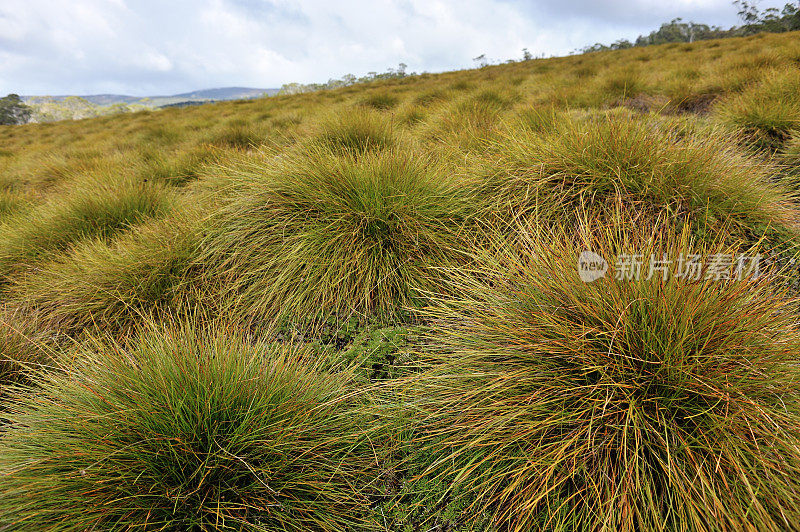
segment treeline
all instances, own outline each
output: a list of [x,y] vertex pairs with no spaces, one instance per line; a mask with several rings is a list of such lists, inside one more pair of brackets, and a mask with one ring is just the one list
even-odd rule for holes
[[29,97],[27,103],[33,111],[28,121],[39,123],[66,120],[75,120],[117,114],[133,112],[146,109],[147,105],[133,104],[117,103],[109,105],[98,105],[78,96],[69,96],[65,98],[56,98],[48,96]]
[[[768,8],[761,11],[754,2],[737,0],[732,3],[739,9],[738,14],[743,24],[726,29],[721,27],[692,22],[684,22],[682,18],[677,18],[667,23],[662,24],[660,28],[645,35],[641,35],[633,41],[622,39],[610,44],[599,43],[574,51],[573,54],[610,50],[616,50],[678,42],[689,43],[697,41],[744,36],[765,32],[779,33],[800,30],[800,2],[788,3],[782,8]],[[384,73],[370,72],[365,76],[359,77],[352,74],[348,74],[339,79],[331,79],[325,83],[313,83],[309,84],[293,83],[284,84],[278,94],[282,95],[295,94],[334,89],[385,79],[399,78],[417,74],[406,72],[407,65],[401,62],[397,69],[389,69]],[[484,53],[472,59],[479,69],[492,64],[511,63],[541,58],[545,55],[534,55],[525,47],[522,58],[503,61],[490,61]]]
[[10,94],[0,99],[0,125],[14,125],[28,122],[33,112],[31,108],[25,104],[17,94]]
[[290,83],[282,85],[278,95],[297,94],[322,90],[336,89],[362,83],[366,83],[378,80],[401,78],[408,76],[415,75],[415,72],[406,73],[407,65],[404,63],[400,63],[397,69],[390,68],[385,72],[380,73],[376,72],[369,72],[366,76],[358,77],[352,74],[347,74],[339,79],[329,79],[327,83],[314,83],[310,84]]
[[102,106],[94,104],[83,98],[72,96],[64,98],[56,98],[45,96],[28,98],[27,104],[18,94],[10,94],[5,97],[0,98],[0,125],[18,125],[31,122],[37,123],[79,119],[131,112],[146,109],[146,105],[120,103]]
[[729,29],[692,22],[684,22],[682,18],[677,18],[667,23],[662,24],[660,28],[647,35],[641,35],[634,41],[622,39],[608,45],[599,43],[579,49],[577,53],[585,53],[609,50],[616,50],[653,45],[679,42],[688,43],[699,41],[744,36],[765,32],[778,33],[800,30],[800,3],[787,3],[782,9],[770,8],[760,11],[755,3],[739,0],[732,3],[739,9],[738,14],[742,22],[742,26],[735,26]]

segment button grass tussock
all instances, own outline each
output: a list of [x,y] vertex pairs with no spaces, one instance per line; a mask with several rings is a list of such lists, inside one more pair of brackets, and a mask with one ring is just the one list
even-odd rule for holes
[[199,272],[192,265],[198,253],[200,241],[200,214],[188,208],[162,219],[150,221],[111,242],[98,239],[88,240],[74,247],[69,254],[41,265],[35,274],[20,279],[10,286],[8,293],[9,299],[16,307],[37,316],[37,327],[73,335],[90,326],[98,326],[107,330],[131,328],[142,316],[176,311],[184,304],[198,297],[202,289],[197,278]]
[[771,181],[771,168],[741,153],[722,133],[678,134],[670,126],[612,113],[578,117],[568,114],[556,115],[549,111],[535,111],[524,115],[523,127],[509,129],[491,143],[491,150],[477,158],[471,168],[485,184],[486,196],[495,199],[495,209],[505,219],[524,218],[532,213],[559,223],[567,222],[575,208],[584,207],[597,216],[621,203],[627,207],[655,216],[666,214],[679,220],[685,220],[697,230],[710,226],[711,230],[725,228],[744,239],[769,235],[777,239],[788,240],[797,237],[799,213],[795,206],[795,193]]
[[159,183],[127,178],[111,179],[107,177],[94,176],[77,185],[70,191],[34,208],[4,219],[0,228],[0,286],[13,275],[33,266],[42,260],[68,250],[73,245],[90,238],[107,238],[149,218],[162,215],[170,209],[174,198],[169,190]]
[[[469,191],[426,154],[407,151],[401,148],[363,153],[347,149],[340,155],[327,150],[310,148],[305,153],[293,152],[290,157],[270,157],[246,160],[221,170],[231,182],[231,193],[211,218],[199,261],[207,268],[209,277],[218,283],[231,312],[245,320],[257,322],[279,318],[296,318],[321,312],[342,316],[376,313],[387,318],[417,303],[419,290],[431,290],[437,283],[436,267],[457,262],[464,242],[463,231],[474,215],[474,204]],[[359,149],[372,145],[371,141],[359,142]]]
[[650,46],[517,61],[440,74],[379,76],[371,81],[294,87],[277,96],[49,123],[0,126],[0,531],[168,531],[361,532],[800,531],[800,240],[800,91],[798,34],[790,32]]
[[796,69],[780,70],[768,73],[761,80],[745,89],[742,93],[733,95],[718,104],[714,109],[721,121],[733,128],[743,136],[743,140],[757,148],[772,150],[780,149],[792,135],[800,130],[800,103],[797,99],[797,95],[800,91],[800,70]]
[[8,402],[10,423],[0,442],[0,466],[3,472],[3,496],[0,500],[0,523],[14,522],[29,530],[141,529],[146,530],[358,530],[368,503],[367,493],[376,455],[370,451],[362,429],[365,414],[358,409],[359,397],[348,392],[350,373],[321,373],[300,347],[270,347],[218,332],[210,333],[185,324],[165,329],[147,327],[125,345],[101,338],[89,339],[60,372],[38,377],[35,391],[16,393]]
[[[431,325],[424,351],[431,369],[401,385],[413,410],[419,461],[429,464],[423,475],[453,487],[449,496],[464,498],[469,521],[479,518],[481,509],[490,508],[500,530],[734,530],[747,524],[757,530],[795,530],[800,516],[800,450],[797,353],[800,336],[793,310],[798,300],[770,282],[770,275],[739,281],[716,281],[706,268],[699,280],[663,276],[662,269],[648,279],[647,266],[639,279],[617,280],[613,257],[638,254],[679,263],[680,254],[693,253],[708,257],[737,252],[720,244],[694,246],[687,231],[678,234],[667,225],[638,228],[619,222],[613,227],[587,227],[575,234],[526,228],[511,245],[498,238],[470,271],[456,270],[450,278],[457,298],[443,298],[426,313]],[[582,250],[591,250],[610,261],[608,276],[588,284],[577,275],[577,258]]]

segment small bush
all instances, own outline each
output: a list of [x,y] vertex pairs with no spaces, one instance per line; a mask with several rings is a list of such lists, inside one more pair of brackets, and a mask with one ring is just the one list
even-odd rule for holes
[[358,524],[367,507],[366,487],[372,477],[376,456],[367,446],[363,436],[364,418],[357,401],[348,391],[350,374],[321,374],[298,347],[271,348],[249,344],[237,336],[194,330],[187,325],[165,329],[151,327],[125,346],[107,340],[93,339],[75,350],[75,363],[64,367],[64,373],[44,374],[36,379],[36,389],[17,393],[8,404],[12,423],[0,439],[0,525],[42,530],[57,524],[63,530],[111,529],[307,531],[364,530]]
[[[795,301],[765,275],[734,281],[714,281],[707,265],[697,280],[656,274],[648,278],[647,257],[677,261],[695,252],[708,259],[737,252],[721,245],[694,246],[685,232],[677,238],[673,227],[657,232],[638,223],[639,231],[630,224],[549,233],[526,230],[514,245],[497,244],[471,272],[452,272],[455,298],[444,300],[427,314],[435,330],[424,343],[432,368],[409,384],[416,424],[415,441],[426,442],[417,458],[429,464],[423,477],[452,486],[449,497],[464,497],[467,518],[476,520],[487,507],[500,530],[648,530],[793,529],[800,520],[800,413],[798,409],[800,333]],[[578,255],[591,249],[611,262],[609,274],[591,284],[578,277]],[[646,268],[639,279],[615,280],[616,256],[643,256]]]

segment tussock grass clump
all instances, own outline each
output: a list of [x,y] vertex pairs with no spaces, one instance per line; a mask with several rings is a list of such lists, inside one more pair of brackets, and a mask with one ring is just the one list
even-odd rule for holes
[[496,207],[504,218],[524,218],[534,214],[559,223],[569,219],[575,208],[584,206],[597,216],[620,204],[652,216],[664,213],[689,222],[698,231],[705,227],[718,230],[723,226],[745,237],[781,234],[784,238],[795,234],[796,210],[790,206],[791,193],[770,181],[769,168],[739,153],[732,144],[719,136],[697,135],[687,132],[677,135],[671,128],[617,114],[607,114],[580,119],[566,115],[553,119],[541,119],[538,132],[529,127],[512,129],[493,142],[493,155],[475,165],[482,170],[488,196],[499,198]]
[[214,134],[209,140],[211,144],[218,147],[245,150],[256,148],[267,140],[267,135],[263,132],[259,131],[256,127],[248,124],[234,124],[226,127],[221,131]]
[[782,157],[782,163],[787,169],[790,174],[800,177],[800,132],[797,132],[788,144],[785,152]]
[[511,91],[501,91],[489,89],[480,91],[472,97],[471,100],[479,104],[483,104],[491,108],[497,109],[498,111],[508,109],[519,99],[519,95]]
[[166,124],[150,123],[141,128],[138,135],[139,139],[142,144],[163,146],[175,144],[179,141],[181,136],[178,130],[170,127]]
[[415,104],[411,104],[406,106],[396,114],[396,118],[399,124],[409,127],[413,127],[423,122],[427,115],[426,111],[420,106]]
[[551,132],[556,128],[558,123],[562,116],[561,112],[557,111],[554,107],[536,106],[519,111],[514,123],[516,127],[525,128],[535,133],[546,133]]
[[800,130],[800,74],[796,68],[772,73],[740,94],[733,95],[718,104],[715,110],[719,120],[741,132],[748,142],[761,149],[775,150],[783,146],[792,134]]
[[[666,281],[660,268],[648,279],[648,259],[670,260],[676,273],[680,258],[699,253],[707,266],[717,255],[735,256],[736,250],[719,245],[693,246],[686,231],[677,236],[667,227],[660,233],[622,226],[590,232],[524,233],[513,246],[500,243],[470,273],[453,272],[456,298],[445,300],[428,312],[435,331],[427,340],[431,369],[409,385],[413,392],[418,442],[426,442],[419,456],[429,464],[425,477],[453,486],[451,496],[465,498],[472,518],[488,507],[500,530],[692,530],[794,530],[800,520],[800,413],[798,409],[800,333],[795,301],[765,275],[754,279],[746,262],[742,281],[714,280],[714,269],[703,266],[699,280],[669,274]],[[578,276],[579,253],[592,250],[611,262],[607,276],[588,284]],[[615,258],[637,254],[645,261],[641,277],[614,279],[622,271]]]
[[0,219],[24,208],[28,202],[24,195],[13,191],[0,189]]
[[440,89],[434,89],[419,93],[413,100],[415,104],[423,106],[430,106],[441,102],[447,100],[448,96],[447,91]]
[[475,206],[467,188],[424,155],[396,150],[359,156],[348,154],[337,156],[323,150],[284,159],[246,160],[225,170],[235,184],[230,198],[213,217],[200,260],[236,305],[236,313],[251,321],[280,316],[295,317],[312,316],[320,312],[338,315],[373,312],[387,317],[417,301],[416,290],[433,288],[438,276],[429,268],[450,263],[458,257],[462,225],[471,218]]
[[141,160],[136,166],[136,174],[143,179],[155,179],[174,186],[183,186],[200,178],[204,171],[205,167],[212,165],[219,156],[219,150],[211,149],[205,145],[189,148],[171,152],[144,150],[140,153]]
[[430,118],[421,132],[422,138],[430,141],[466,151],[479,151],[485,148],[487,142],[498,130],[501,112],[501,108],[494,103],[472,98],[466,98],[448,106]]
[[383,150],[397,145],[398,139],[393,130],[391,122],[375,111],[357,109],[342,113],[330,114],[322,120],[315,133],[311,135],[310,143],[312,147],[326,149],[335,154],[359,154]]
[[626,68],[622,69],[613,69],[597,80],[600,85],[600,93],[604,99],[611,100],[635,96],[647,90],[647,86],[644,82],[642,74],[637,69],[631,68]]
[[361,102],[362,105],[366,106],[379,111],[385,111],[396,107],[400,100],[397,96],[386,92],[380,92],[376,93],[373,93],[365,97]]
[[202,286],[197,282],[200,272],[191,265],[197,254],[201,237],[200,216],[196,209],[184,208],[170,216],[141,225],[112,242],[96,239],[84,241],[63,256],[39,266],[36,272],[18,280],[9,288],[9,299],[13,305],[37,316],[37,327],[66,334],[76,334],[86,327],[97,326],[109,331],[127,330],[147,316],[171,313],[197,298]]
[[[7,308],[4,303],[0,308],[0,400],[5,397],[10,388],[26,381],[29,374],[51,361],[51,355],[45,343],[48,339],[30,320],[23,317],[20,312]],[[3,407],[0,405],[0,427],[5,422],[2,418]]]
[[357,401],[348,391],[350,374],[321,374],[298,347],[267,348],[221,332],[210,333],[183,325],[164,329],[151,327],[124,346],[108,340],[93,339],[75,349],[75,363],[66,365],[60,373],[43,374],[36,379],[34,390],[19,392],[6,404],[11,423],[0,440],[0,524],[29,529],[87,530],[91,529],[321,531],[364,530],[357,525],[367,502],[364,492],[376,456],[363,446],[363,418]]
[[175,198],[163,184],[124,178],[119,180],[91,178],[63,196],[55,196],[52,200],[33,209],[6,218],[0,228],[0,284],[11,274],[19,271],[43,259],[65,251],[72,245],[84,239],[97,237],[106,238],[148,218],[165,214],[172,206]]
[[285,113],[270,120],[270,124],[279,130],[290,130],[300,125],[303,121],[303,116],[296,113]]

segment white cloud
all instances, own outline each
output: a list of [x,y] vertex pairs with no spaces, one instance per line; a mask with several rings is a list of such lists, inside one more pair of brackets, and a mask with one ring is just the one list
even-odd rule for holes
[[[122,92],[141,94],[169,93],[216,86],[237,85],[275,87],[287,82],[323,81],[350,72],[358,75],[406,63],[412,71],[435,71],[472,66],[471,58],[483,53],[494,60],[518,57],[525,46],[534,53],[563,54],[588,44],[632,38],[676,17],[726,26],[736,22],[735,9],[728,0],[564,0],[275,0],[70,0],[2,0],[0,7],[0,92],[31,94]],[[762,1],[762,8],[783,3]]]
[[134,62],[145,69],[160,72],[167,72],[173,69],[173,64],[171,60],[163,54],[158,52],[150,51],[142,55],[139,61]]

